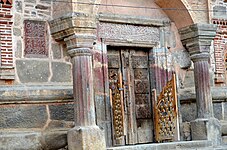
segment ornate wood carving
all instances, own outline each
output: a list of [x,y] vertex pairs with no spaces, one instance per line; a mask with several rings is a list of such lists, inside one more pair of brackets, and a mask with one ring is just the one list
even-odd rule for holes
[[155,129],[155,138],[157,142],[175,141],[178,140],[179,137],[178,132],[178,109],[177,104],[176,85],[175,74],[173,74],[173,76],[171,80],[167,82],[166,86],[163,89],[158,98],[158,101],[155,101],[154,107],[154,111]]
[[[115,139],[120,139],[123,135],[124,137],[124,110],[123,99],[122,94],[123,96],[122,90],[123,92],[122,83],[122,76],[120,72],[117,73],[119,74],[114,74],[110,76],[110,80],[112,81],[110,84],[110,96],[112,107],[113,119],[114,131],[114,135]],[[117,81],[116,79],[117,76]]]

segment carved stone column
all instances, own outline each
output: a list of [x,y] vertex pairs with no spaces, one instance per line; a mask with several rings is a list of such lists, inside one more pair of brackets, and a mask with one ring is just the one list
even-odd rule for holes
[[220,123],[217,119],[213,117],[213,110],[212,99],[210,89],[210,84],[209,65],[210,53],[209,55],[210,50],[211,42],[215,36],[217,27],[215,25],[207,24],[196,24],[180,29],[179,31],[181,35],[181,39],[183,44],[189,52],[190,57],[194,64],[194,75],[196,95],[197,115],[197,119],[191,122],[192,140],[211,140],[214,145],[219,145],[221,141]]
[[96,28],[95,17],[88,14],[80,13],[73,13],[72,16],[63,17],[59,19],[51,21],[50,24],[53,37],[57,40],[64,40],[66,44],[68,52],[72,59],[73,69],[73,89],[75,105],[74,104],[75,116],[75,127],[68,131],[68,146],[69,150],[105,150],[106,148],[104,132],[96,124],[96,118],[94,102],[94,98],[93,89],[94,91],[93,82],[92,52],[93,44],[96,37]]
[[[101,149],[105,150],[105,143],[104,134],[96,124],[95,119],[95,108],[94,104],[93,85],[92,59],[91,47],[77,47],[79,48],[73,47],[78,44],[78,39],[74,36],[65,39],[68,48],[68,52],[72,58],[73,68],[73,88],[75,103],[75,127],[68,132],[68,145],[70,150],[83,149]],[[84,34],[84,39],[86,36]],[[83,41],[82,39],[79,40]]]

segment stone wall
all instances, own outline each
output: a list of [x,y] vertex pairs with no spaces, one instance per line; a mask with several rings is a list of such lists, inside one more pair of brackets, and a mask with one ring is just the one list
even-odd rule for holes
[[[2,61],[0,69],[0,114],[0,133],[1,131],[0,149],[30,149],[45,148],[47,149],[64,147],[67,144],[66,133],[68,129],[73,127],[74,114],[73,103],[71,65],[70,58],[66,53],[65,47],[64,43],[54,41],[50,34],[48,21],[52,20],[53,12],[53,2],[48,0],[14,0],[12,6],[0,5],[0,16],[8,19],[8,24],[5,24],[7,29],[6,33],[9,33],[9,37],[3,34],[2,30],[3,26],[2,21],[0,21],[1,33],[1,55]],[[10,50],[6,54],[3,50],[4,46],[2,42],[12,47],[12,55]],[[5,57],[9,59],[11,64],[4,67],[7,62],[3,63]],[[11,39],[12,44],[4,42],[3,35],[7,40]],[[8,71],[11,65],[13,69],[13,72]],[[3,14],[3,11],[9,11],[9,13]],[[59,141],[59,143],[54,143],[55,141]],[[2,76],[6,74],[8,76]]]
[[[38,1],[30,0],[26,0],[24,1],[15,1],[13,5],[14,22],[13,29],[13,42],[15,53],[16,78],[15,83],[18,84],[40,84],[38,83],[47,84],[54,84],[58,83],[71,84],[71,66],[70,59],[67,55],[63,44],[55,42],[52,38],[49,30],[48,21],[52,19],[52,11],[53,7],[52,2],[39,0]],[[34,34],[39,32],[39,35]]]
[[[188,88],[179,90],[178,96],[180,100],[180,107],[181,127],[181,135],[182,140],[191,140],[190,133],[190,121],[192,121],[196,119],[196,105],[195,100],[196,96],[195,94],[195,90],[192,86],[191,88]],[[227,144],[227,104],[226,100],[227,96],[226,90],[227,91],[226,87],[212,87],[211,90],[213,102],[214,116],[216,118],[219,120],[220,120],[222,128],[222,133],[223,143]]]

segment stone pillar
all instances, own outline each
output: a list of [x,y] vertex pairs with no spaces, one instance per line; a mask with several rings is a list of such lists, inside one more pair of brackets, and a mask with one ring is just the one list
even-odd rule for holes
[[60,18],[50,21],[50,27],[52,36],[58,41],[64,41],[66,44],[68,52],[72,59],[73,69],[73,89],[75,105],[75,127],[68,131],[68,146],[69,150],[105,150],[106,148],[104,132],[96,124],[96,118],[94,102],[94,98],[93,89],[94,91],[93,82],[92,52],[93,44],[96,37],[96,19],[95,15],[83,13],[79,12],[79,13],[74,12],[71,15],[63,16]]
[[179,30],[181,37],[182,43],[189,52],[190,57],[194,64],[194,75],[196,95],[197,115],[197,119],[191,122],[192,140],[211,140],[213,143],[213,145],[221,145],[221,128],[219,120],[213,117],[213,109],[212,98],[210,90],[210,81],[209,68],[210,50],[211,42],[215,36],[217,27],[215,25],[207,24],[195,24],[188,27],[183,28]]
[[95,114],[94,98],[93,89],[94,89],[93,84],[93,77],[92,56],[91,47],[93,46],[94,36],[90,35],[82,34],[84,35],[74,35],[64,39],[67,45],[68,53],[72,58],[73,70],[73,89],[75,104],[75,127],[68,132],[68,146],[69,150],[104,150],[106,145],[105,142],[104,132],[96,125]]

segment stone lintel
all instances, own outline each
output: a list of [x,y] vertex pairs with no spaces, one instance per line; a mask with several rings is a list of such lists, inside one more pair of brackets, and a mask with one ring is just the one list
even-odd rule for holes
[[97,26],[96,22],[96,18],[95,15],[87,14],[85,13],[75,12],[68,15],[60,17],[60,18],[49,21],[50,29],[51,33],[55,40],[62,40],[66,37],[73,35],[75,33],[91,33],[95,34]]
[[217,26],[212,24],[193,24],[193,25],[179,29],[179,32],[181,36],[181,40],[183,45],[187,48],[190,54],[200,53],[204,52],[204,51],[209,53],[209,47],[211,44],[211,42],[214,38],[216,34]]
[[99,21],[104,22],[120,23],[127,24],[142,25],[151,26],[162,27],[169,26],[171,22],[169,21],[171,20],[163,19],[164,20],[150,18],[148,17],[142,17],[127,15],[110,14],[104,13],[99,13],[97,17]]

